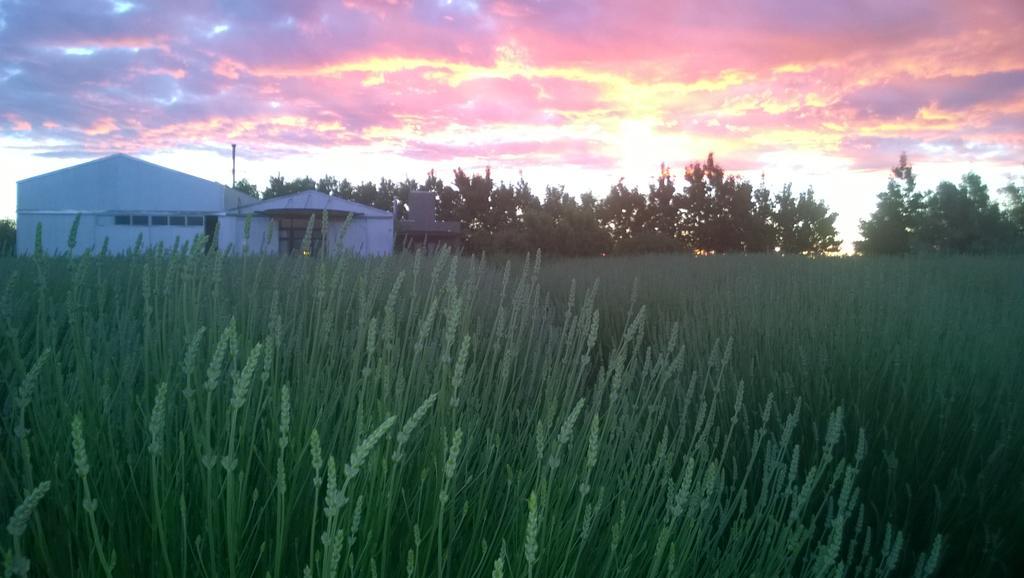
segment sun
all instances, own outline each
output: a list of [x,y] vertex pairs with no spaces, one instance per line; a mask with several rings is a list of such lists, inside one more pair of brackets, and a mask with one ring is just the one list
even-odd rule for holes
[[674,164],[681,162],[685,159],[695,158],[694,143],[688,135],[679,130],[666,127],[662,121],[653,117],[623,118],[619,123],[615,139],[619,168],[625,174],[655,176],[661,163]]

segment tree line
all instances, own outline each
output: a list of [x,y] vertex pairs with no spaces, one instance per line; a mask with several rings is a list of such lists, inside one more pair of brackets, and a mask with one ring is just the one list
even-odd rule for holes
[[431,171],[423,184],[411,179],[397,183],[388,179],[356,185],[329,175],[317,180],[307,177],[287,181],[280,176],[272,177],[263,192],[243,179],[235,187],[255,196],[266,198],[312,189],[390,211],[395,204],[401,217],[405,215],[410,191],[428,190],[435,194],[437,220],[461,222],[464,248],[471,253],[520,253],[539,249],[547,255],[582,256],[662,252],[728,253],[732,252],[822,254],[839,251],[840,243],[835,226],[837,216],[811,189],[795,194],[789,184],[774,194],[762,183],[758,186],[725,171],[710,153],[706,161],[688,164],[680,182],[665,165],[646,191],[617,182],[601,200],[589,192],[576,197],[561,187],[548,186],[542,195],[535,195],[524,179],[514,183],[494,182],[489,169],[480,174],[468,174],[460,168],[454,171],[452,182],[446,183]]
[[891,173],[886,190],[879,194],[876,209],[869,219],[860,222],[863,240],[854,244],[858,252],[864,254],[955,253],[1003,253],[1024,251],[1024,188],[1012,182],[1000,190],[1007,199],[1006,209],[990,197],[988,186],[984,184],[980,176],[972,172],[963,176],[959,185],[945,180],[933,190],[918,192],[916,185],[917,176],[904,153]]
[[[663,252],[827,254],[839,251],[840,243],[835,226],[837,216],[811,189],[794,194],[791,184],[774,193],[765,186],[763,177],[759,186],[725,172],[710,153],[705,161],[686,165],[681,181],[663,164],[656,180],[644,190],[618,181],[601,200],[589,192],[576,197],[562,186],[548,187],[538,196],[524,180],[513,183],[495,182],[487,169],[481,174],[469,174],[458,168],[448,184],[431,171],[423,183],[414,180],[353,183],[331,176],[287,180],[279,175],[271,178],[263,191],[243,178],[234,188],[258,198],[269,198],[312,189],[385,210],[397,207],[400,218],[406,216],[410,191],[427,190],[435,194],[437,220],[461,222],[464,248],[471,253],[522,253],[539,249],[547,255],[582,256]],[[959,184],[943,181],[934,190],[918,191],[913,167],[904,153],[892,170],[886,189],[879,194],[875,212],[860,224],[862,240],[854,243],[857,253],[867,255],[893,255],[917,253],[963,253],[1024,252],[1024,183],[1011,182],[999,191],[1007,201],[1001,206],[989,193],[989,188],[975,172],[964,175]],[[15,227],[14,220],[0,220],[0,255],[14,253]]]

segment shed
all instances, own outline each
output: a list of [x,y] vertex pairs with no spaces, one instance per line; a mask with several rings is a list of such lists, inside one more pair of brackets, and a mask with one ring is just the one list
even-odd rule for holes
[[436,200],[433,192],[425,190],[410,191],[409,198],[409,209],[407,217],[398,223],[397,244],[403,248],[413,249],[418,248],[433,249],[446,245],[457,250],[461,245],[461,224],[456,221],[438,221],[436,217]]
[[[41,226],[43,250],[49,254],[67,251],[69,234],[75,218],[79,219],[74,254],[80,254],[89,249],[97,251],[105,244],[110,253],[124,253],[140,243],[143,247],[166,246],[193,241],[200,235],[205,235],[225,251],[237,250],[246,245],[252,250],[274,253],[299,249],[311,215],[318,215],[313,242],[317,251],[324,237],[332,245],[362,254],[377,255],[391,253],[394,242],[394,226],[392,213],[313,191],[306,191],[262,201],[232,188],[123,154],[116,154],[19,181],[17,185],[17,247],[20,254],[34,251],[37,226]],[[326,210],[329,224],[326,238],[319,228]],[[251,224],[249,239],[245,239],[244,223],[248,218]]]
[[[394,242],[394,215],[390,212],[312,190],[267,199],[229,212],[234,230],[229,237],[237,247],[245,243],[243,237],[244,219],[251,215],[253,229],[250,233],[249,244],[260,242],[265,244],[263,251],[279,253],[302,252],[302,244],[308,228],[310,233],[309,252],[320,253],[326,240],[329,253],[340,249],[366,255],[383,255],[392,253]],[[268,239],[266,226],[273,226]],[[322,229],[326,218],[327,230]]]

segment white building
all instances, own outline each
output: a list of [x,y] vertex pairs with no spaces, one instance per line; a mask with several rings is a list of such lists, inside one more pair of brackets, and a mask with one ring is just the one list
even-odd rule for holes
[[[200,235],[215,236],[220,250],[238,251],[247,243],[250,250],[271,253],[299,252],[310,218],[315,216],[310,249],[318,253],[324,238],[322,227],[324,210],[328,216],[327,247],[330,252],[345,250],[367,255],[391,254],[394,244],[394,214],[312,190],[261,201],[229,187],[121,154],[117,154],[23,180],[17,183],[17,251],[23,255],[34,251],[37,225],[41,225],[43,250],[50,254],[66,252],[69,232],[76,217],[80,218],[74,252],[78,255],[91,248],[95,253],[106,243],[108,252],[117,254],[132,249],[140,239],[144,247],[191,243]],[[252,219],[248,241],[244,237],[245,220]]]

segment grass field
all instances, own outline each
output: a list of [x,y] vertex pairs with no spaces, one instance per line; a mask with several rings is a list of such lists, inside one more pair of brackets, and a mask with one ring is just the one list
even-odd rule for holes
[[149,253],[125,257],[0,259],[0,384],[3,402],[0,521],[9,521],[0,541],[9,573],[56,576],[526,576],[1014,576],[1024,565],[1024,355],[1024,260],[1007,258],[855,259],[645,257],[513,263],[405,254],[385,259],[248,257]]

